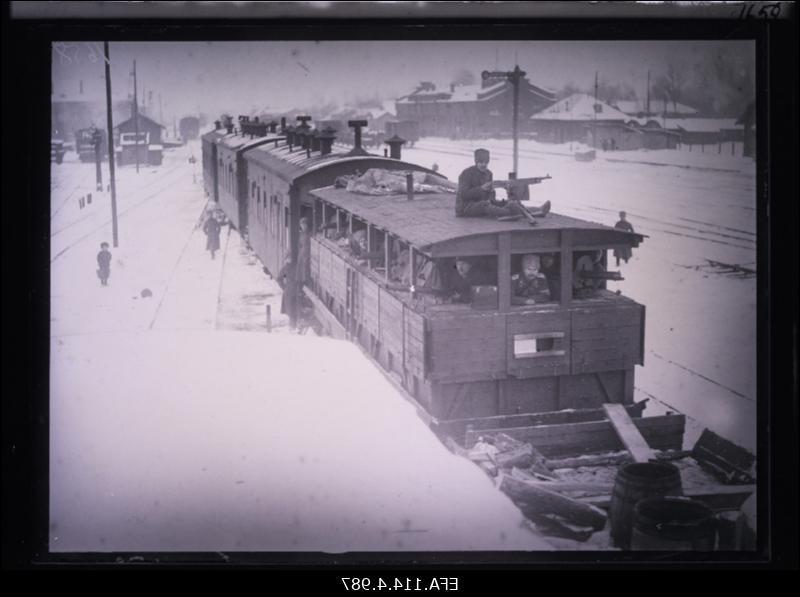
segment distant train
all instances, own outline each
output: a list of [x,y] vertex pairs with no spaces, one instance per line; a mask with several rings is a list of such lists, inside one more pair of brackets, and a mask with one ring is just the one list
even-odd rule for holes
[[[361,145],[360,123],[351,122],[355,144],[349,151],[332,151],[335,135],[330,128],[311,129],[305,116],[296,127],[262,122],[263,136],[230,122],[202,136],[204,183],[208,197],[217,201],[269,271],[276,275],[288,255],[297,258],[300,218],[306,218],[311,224],[310,277],[304,289],[322,329],[330,335],[354,341],[423,410],[431,424],[570,409],[597,409],[606,402],[626,404],[634,416],[634,367],[644,361],[645,307],[617,292],[607,291],[604,279],[593,280],[590,293],[582,293],[580,262],[592,256],[605,266],[608,249],[637,247],[644,236],[552,213],[533,228],[528,222],[455,217],[453,193],[441,192],[372,196],[346,190],[339,178],[365,173],[372,168],[444,179],[428,169],[400,159],[399,144],[392,146],[392,158],[368,154]],[[512,278],[520,269],[525,254],[534,254],[552,263],[548,301],[519,305],[513,299]],[[472,288],[472,300],[457,303],[448,298],[447,287],[453,276],[457,257],[479,264],[493,277],[484,285]],[[367,259],[352,250],[346,239],[358,234],[365,240]]]
[[190,140],[197,139],[199,135],[200,125],[199,118],[192,116],[187,116],[180,119],[179,124],[179,130],[180,136],[184,143]]

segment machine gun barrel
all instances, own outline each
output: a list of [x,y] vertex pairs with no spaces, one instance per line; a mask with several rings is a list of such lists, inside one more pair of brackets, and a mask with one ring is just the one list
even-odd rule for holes
[[608,280],[620,281],[624,280],[619,271],[589,271],[586,270],[578,272],[580,278],[594,280]]
[[548,174],[541,177],[529,177],[505,180],[500,180],[492,181],[493,188],[507,188],[511,186],[527,186],[533,184],[538,184],[545,180],[553,178]]

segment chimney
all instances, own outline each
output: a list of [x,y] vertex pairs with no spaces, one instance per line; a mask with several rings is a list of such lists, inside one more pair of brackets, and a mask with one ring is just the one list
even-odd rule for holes
[[349,127],[354,128],[354,148],[347,155],[370,155],[361,147],[361,128],[367,126],[367,120],[351,120],[347,123]]
[[401,159],[401,146],[407,141],[395,134],[395,135],[384,142],[390,146],[390,157],[394,159]]
[[286,141],[289,146],[291,153],[293,147],[296,143],[295,130],[293,126],[287,126],[285,130],[286,136]]
[[214,120],[215,130],[219,130],[222,126],[222,124],[220,120]]
[[320,146],[319,131],[314,130],[309,133],[310,143],[310,149],[313,151],[320,151]]
[[280,123],[282,132],[285,132],[287,127],[286,123],[286,119],[285,117],[281,117],[281,121]]
[[226,126],[227,132],[228,134],[232,134],[234,130],[234,126],[232,120],[230,120],[226,122]]
[[322,155],[326,155],[331,153],[332,149],[332,145],[335,139],[335,130],[330,127],[326,127],[318,136],[320,144],[320,150]]
[[277,122],[273,120],[271,120],[268,125],[270,134],[271,133],[276,133]]
[[407,199],[409,201],[413,200],[414,196],[413,177],[412,172],[407,172],[406,175]]
[[312,119],[311,116],[305,115],[296,116],[296,120],[302,123],[295,128],[295,135],[296,143],[304,149],[308,149],[308,142],[307,135],[311,127],[306,123]]

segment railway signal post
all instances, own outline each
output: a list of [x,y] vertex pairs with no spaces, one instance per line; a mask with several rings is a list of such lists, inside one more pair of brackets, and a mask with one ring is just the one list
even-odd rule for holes
[[513,118],[512,122],[513,140],[513,171],[515,175],[518,171],[518,127],[519,105],[519,87],[520,79],[526,75],[526,72],[521,70],[517,64],[513,71],[482,71],[482,80],[499,79],[509,80],[513,86]]

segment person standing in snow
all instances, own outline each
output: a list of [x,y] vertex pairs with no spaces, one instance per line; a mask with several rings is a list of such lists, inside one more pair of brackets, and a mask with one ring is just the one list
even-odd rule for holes
[[[623,259],[627,265],[632,253],[632,252],[630,247],[614,248],[614,256],[616,259],[616,264],[619,268],[620,263],[620,259]],[[619,214],[620,220],[615,224],[615,228],[625,231],[633,233],[635,228],[626,220],[626,211],[620,211]]]
[[107,242],[101,242],[101,250],[97,255],[97,259],[98,267],[97,274],[100,279],[102,286],[107,286],[107,281],[110,275],[110,264],[112,256],[108,249],[109,245]]
[[277,281],[282,286],[281,313],[288,316],[290,329],[295,330],[297,322],[298,300],[298,274],[296,265],[289,254],[284,265],[277,276]]
[[203,226],[203,230],[207,236],[207,243],[206,247],[211,253],[212,261],[215,257],[215,253],[220,247],[220,231],[221,227],[219,222],[212,214],[207,219]]
[[300,231],[298,238],[298,257],[297,262],[298,284],[298,288],[302,289],[303,284],[307,283],[310,278],[310,242],[309,221],[307,217],[301,217],[299,224]]

